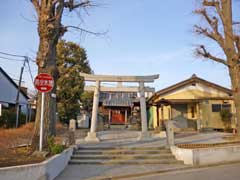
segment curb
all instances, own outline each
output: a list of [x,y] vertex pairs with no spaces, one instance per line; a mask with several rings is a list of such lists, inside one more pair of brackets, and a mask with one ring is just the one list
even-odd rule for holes
[[232,162],[228,162],[219,164],[206,165],[202,166],[191,166],[176,168],[166,170],[152,171],[147,172],[143,173],[129,174],[125,175],[121,175],[112,177],[106,176],[95,178],[91,178],[87,180],[119,180],[124,179],[135,178],[149,176],[160,174],[165,174],[175,172],[179,172],[187,170],[197,170],[206,169],[212,167],[219,167],[227,165],[240,164],[240,161],[236,161]]

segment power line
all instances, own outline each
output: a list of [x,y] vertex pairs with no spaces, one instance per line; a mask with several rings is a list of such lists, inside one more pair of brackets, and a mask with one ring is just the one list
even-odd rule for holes
[[20,59],[9,58],[1,56],[0,57],[2,59],[14,61],[22,61],[20,62],[24,61],[24,59],[20,60]]
[[24,61],[26,57],[27,58],[32,62],[36,62],[36,61],[29,57],[21,55],[13,54],[0,51],[0,54],[8,56],[16,57],[25,58],[20,60],[21,59],[15,59],[7,57],[0,56],[0,58],[10,60],[20,61]]
[[19,55],[13,54],[2,52],[0,50],[0,54],[7,55],[7,56],[20,57],[25,58],[26,56]]
[[[31,80],[34,85],[34,79],[32,74],[31,67],[29,61],[32,62],[36,63],[36,61],[31,58],[30,57],[16,54],[9,53],[0,51],[0,55],[1,54],[5,56],[0,56],[0,60],[2,59],[6,60],[15,61],[19,61],[23,62],[23,65],[21,69],[20,79],[22,79],[22,75],[24,70],[25,63],[27,63],[28,69],[31,79]],[[13,57],[17,57],[22,59],[10,58]],[[18,98],[17,96],[16,103],[17,105],[18,103]],[[16,125],[18,125],[18,116],[17,118]],[[6,56],[11,56],[9,57],[4,57]],[[22,81],[18,81],[20,82]],[[20,84],[22,83],[18,83]]]

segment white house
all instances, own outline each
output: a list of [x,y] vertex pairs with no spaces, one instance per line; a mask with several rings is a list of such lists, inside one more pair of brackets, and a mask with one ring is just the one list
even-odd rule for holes
[[[16,103],[16,99],[18,88],[18,86],[8,74],[0,67],[0,106],[5,108],[9,108],[14,107]],[[21,88],[19,96],[19,102],[20,108],[22,112],[26,112],[28,107],[28,101],[29,97],[28,97],[26,92],[24,92]]]

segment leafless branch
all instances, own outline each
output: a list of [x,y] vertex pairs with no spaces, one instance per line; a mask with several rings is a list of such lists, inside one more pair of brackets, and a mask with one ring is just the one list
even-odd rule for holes
[[218,57],[214,56],[207,51],[205,47],[206,46],[200,45],[202,46],[198,46],[200,47],[196,49],[196,54],[208,59],[210,59],[216,62],[221,63],[227,66],[229,66],[229,65],[226,60],[222,59]]
[[[218,30],[218,21],[217,17],[210,17],[207,13],[206,9],[204,8],[197,10],[194,12],[203,16],[210,26],[212,30],[213,31],[208,30],[207,28],[203,28],[199,26],[195,26],[195,31],[200,34],[202,34],[214,40],[223,48],[224,48],[224,39],[223,37]],[[209,3],[211,4],[212,3],[208,2]]]
[[220,2],[218,0],[214,0],[208,1],[209,0],[204,0],[203,3],[204,6],[208,7],[211,6],[209,7],[214,7],[216,10],[219,16],[220,17],[223,24],[225,23],[225,20],[224,15],[222,9],[220,5]]
[[203,3],[204,6],[214,6],[212,7],[216,6],[216,3],[219,3],[217,1],[213,0],[212,1],[204,0]]
[[91,7],[92,5],[91,1],[89,0],[82,1],[78,3],[74,3],[76,2],[73,0],[69,0],[69,1],[64,3],[65,8],[66,8],[70,9],[68,10],[71,11],[77,8],[82,7],[82,8]]
[[194,28],[195,28],[195,32],[201,35],[207,36],[208,37],[212,39],[213,40],[214,40],[222,47],[224,46],[224,42],[223,38],[219,34],[209,30],[207,28],[203,28],[199,26],[195,25]]
[[30,0],[34,6],[38,15],[40,14],[40,7],[41,9],[39,2],[39,0]]
[[95,32],[88,30],[85,29],[77,26],[73,26],[69,25],[70,26],[65,26],[66,29],[71,28],[78,30],[85,33],[90,34],[97,36],[99,36],[107,34],[107,32]]
[[57,4],[58,2],[58,6],[56,3],[55,6],[57,6],[56,9],[56,13],[55,17],[58,22],[60,23],[64,9],[64,0],[58,0]]

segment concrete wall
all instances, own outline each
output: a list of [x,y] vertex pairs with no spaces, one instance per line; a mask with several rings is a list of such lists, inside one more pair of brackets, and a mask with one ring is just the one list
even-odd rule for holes
[[179,148],[175,146],[173,146],[172,145],[171,150],[176,159],[179,160],[184,161],[184,164],[188,165],[192,165],[194,164],[193,161],[193,150],[191,149],[187,149]]
[[184,164],[189,165],[207,165],[214,164],[223,163],[227,162],[240,161],[240,146],[233,146],[215,147],[209,148],[189,149],[185,149],[174,146],[175,147],[171,147],[171,152],[175,155],[176,159],[184,161]]
[[51,180],[53,179],[61,173],[67,165],[73,152],[73,147],[67,149],[60,154],[56,155],[45,161],[41,163],[35,164],[16,166],[10,167],[0,168],[0,179],[7,180],[34,180],[32,179],[39,180]]

